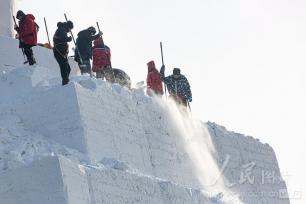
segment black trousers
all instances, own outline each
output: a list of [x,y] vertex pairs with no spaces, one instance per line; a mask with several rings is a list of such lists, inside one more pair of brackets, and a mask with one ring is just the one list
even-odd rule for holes
[[78,64],[81,71],[81,73],[82,75],[86,73],[91,74],[91,64],[90,59],[83,59],[82,57],[82,60],[83,64],[79,63]]
[[60,67],[61,74],[62,80],[62,85],[68,84],[69,80],[69,77],[71,69],[68,61],[68,58],[64,56],[56,50],[54,48],[53,53],[54,51],[54,56]]
[[29,63],[29,65],[34,65],[36,63],[33,52],[32,47],[34,46],[32,45],[23,44],[23,46],[24,52],[26,56]]

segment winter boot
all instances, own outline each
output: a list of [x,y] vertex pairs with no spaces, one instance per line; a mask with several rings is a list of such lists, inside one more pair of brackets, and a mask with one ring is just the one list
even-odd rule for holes
[[31,66],[35,64],[36,64],[36,60],[35,60],[34,56],[31,56],[28,61],[29,61],[29,65]]
[[69,83],[69,79],[63,79],[62,82],[62,86],[63,86]]

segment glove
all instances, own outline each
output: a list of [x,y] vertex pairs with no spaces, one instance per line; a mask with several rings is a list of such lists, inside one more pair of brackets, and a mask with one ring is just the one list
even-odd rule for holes
[[67,41],[70,42],[72,41],[72,37],[70,37],[72,36],[68,37]]
[[103,35],[103,32],[101,31],[99,31],[98,35],[101,36]]
[[189,102],[192,102],[192,96],[191,96],[187,98],[188,103]]
[[17,32],[19,27],[16,25],[14,25],[14,28]]
[[166,66],[162,65],[160,71],[160,73],[164,73],[165,71],[165,67]]

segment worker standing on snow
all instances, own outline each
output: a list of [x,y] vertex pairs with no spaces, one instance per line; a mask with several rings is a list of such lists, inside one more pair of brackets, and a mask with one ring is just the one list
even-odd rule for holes
[[[96,29],[92,26],[88,28],[79,32],[78,35],[76,42],[76,49],[78,49],[79,50],[75,50],[75,61],[78,62],[80,70],[81,70],[81,74],[85,74],[86,73],[91,74],[91,66],[90,59],[92,59],[92,41],[102,36],[102,32],[101,31],[96,35],[95,36],[96,30]],[[78,55],[80,54],[81,56]]]
[[69,21],[62,23],[63,22],[59,22],[57,25],[58,28],[55,33],[53,38],[54,46],[53,50],[55,59],[56,59],[60,67],[62,80],[62,85],[64,85],[68,84],[69,80],[69,76],[71,69],[68,61],[68,57],[69,47],[68,42],[72,41],[72,37],[68,37],[67,35],[73,28],[73,23],[70,21]]
[[147,94],[150,96],[154,95],[153,94],[162,96],[164,94],[163,89],[163,87],[162,82],[160,78],[160,74],[158,70],[156,69],[154,61],[151,61],[147,63],[148,70],[147,81]]
[[35,18],[32,14],[28,14],[26,15],[23,11],[19,10],[16,15],[16,17],[19,21],[19,26],[15,25],[15,29],[18,33],[19,43],[20,41],[19,47],[24,50],[24,54],[26,55],[29,65],[33,65],[36,64],[36,60],[35,60],[33,52],[32,47],[37,45],[37,37],[38,27],[34,20],[35,20]]
[[111,63],[111,51],[109,47],[105,45],[102,38],[98,38],[94,41],[93,54],[93,64],[92,71],[95,72],[96,72],[96,78],[106,79],[108,81],[113,82],[113,73]]
[[167,77],[165,77],[165,68],[164,64],[161,68],[160,73],[161,79],[165,84],[166,85],[171,98],[178,104],[183,105],[187,108],[188,103],[192,101],[192,95],[189,83],[186,77],[180,73],[180,69],[178,68],[174,68],[173,70],[173,74]]

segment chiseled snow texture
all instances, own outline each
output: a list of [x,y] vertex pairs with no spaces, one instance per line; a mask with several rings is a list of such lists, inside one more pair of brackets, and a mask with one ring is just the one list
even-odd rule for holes
[[[12,17],[14,14],[15,16],[15,0],[1,0],[0,3],[0,36],[13,37],[14,35],[14,23]],[[0,45],[2,45],[1,42]]]
[[[182,203],[212,203],[203,193],[197,190],[187,189],[173,184],[169,182],[126,172],[104,167],[94,168],[83,167],[62,157],[47,157],[42,160],[37,161],[26,167],[12,171],[0,177],[3,185],[0,185],[1,198],[1,202],[8,204],[23,203],[63,204],[70,203],[76,204],[105,203],[119,204],[124,203],[144,203],[148,204],[165,203],[173,204]],[[19,175],[20,179],[15,179],[15,175]],[[16,195],[21,195],[13,200]]]
[[[52,51],[38,47],[45,53],[41,59],[45,56],[47,65],[27,66],[18,66],[17,62],[21,58],[9,62],[15,65],[8,71],[5,66],[0,64],[5,71],[0,76],[0,203],[13,204],[22,203],[26,204],[57,203],[69,204],[136,203],[209,203],[286,204],[290,202],[286,197],[286,186],[283,181],[266,184],[261,184],[263,170],[272,173],[277,177],[281,177],[274,151],[269,145],[261,143],[255,139],[231,132],[222,127],[210,122],[206,124],[194,119],[188,114],[177,109],[171,102],[145,96],[142,90],[128,90],[116,84],[110,84],[101,80],[91,79],[87,76],[73,76],[69,85],[61,87],[57,65],[52,64]],[[250,176],[255,178],[255,183],[238,183],[245,166],[251,162],[256,164]],[[15,40],[0,38],[0,41],[9,44]],[[0,62],[9,63],[2,60],[3,47],[0,47]],[[10,47],[7,52],[13,54],[16,50]]]
[[[216,159],[220,167],[225,163],[227,156],[231,157],[230,158],[223,173],[226,179],[228,179],[228,185],[234,185],[231,189],[236,192],[240,192],[240,199],[246,203],[289,203],[285,182],[281,178],[280,170],[278,166],[277,159],[273,149],[267,144],[260,143],[259,140],[249,136],[247,137],[241,134],[227,131],[225,128],[213,123],[208,122],[209,130],[212,136],[216,150]],[[241,185],[239,182],[243,166],[254,162],[255,166],[251,174],[256,177],[252,186],[248,181]],[[237,172],[237,167],[241,169]],[[257,196],[262,194],[266,196]],[[278,201],[277,197],[281,198]]]

